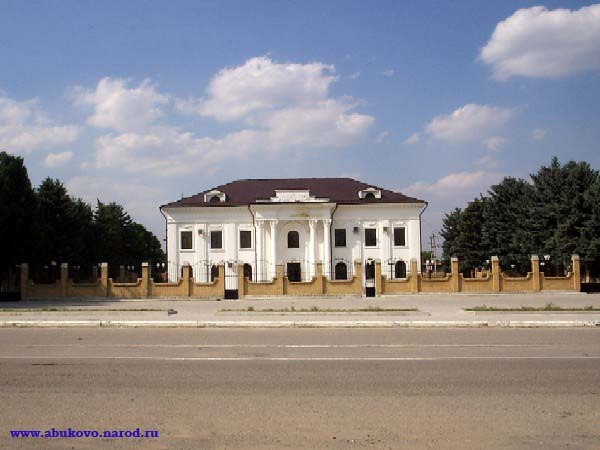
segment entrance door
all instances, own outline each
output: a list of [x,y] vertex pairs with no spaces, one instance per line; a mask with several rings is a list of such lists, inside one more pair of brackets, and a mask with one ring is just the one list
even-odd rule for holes
[[365,293],[366,297],[375,297],[376,293],[375,286],[375,264],[373,260],[367,260],[365,263]]
[[301,263],[297,262],[289,262],[291,263],[287,263],[287,277],[289,281],[296,282],[300,282],[301,280]]
[[224,270],[225,280],[225,286],[224,299],[239,299],[238,288],[238,264],[234,262],[226,262]]

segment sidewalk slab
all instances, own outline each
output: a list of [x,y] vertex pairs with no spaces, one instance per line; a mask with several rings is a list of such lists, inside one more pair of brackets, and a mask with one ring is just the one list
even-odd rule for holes
[[61,321],[15,321],[0,321],[0,328],[37,328],[88,327],[117,328],[481,328],[485,327],[508,328],[545,328],[600,327],[600,320],[560,321],[498,321],[494,322],[484,321],[371,321],[366,320],[328,321],[290,321],[286,320],[274,321],[245,321],[241,320],[231,321],[135,321],[131,320],[121,321],[71,321],[67,320]]

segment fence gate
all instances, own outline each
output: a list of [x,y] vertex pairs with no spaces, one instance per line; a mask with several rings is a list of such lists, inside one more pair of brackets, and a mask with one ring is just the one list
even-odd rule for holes
[[364,270],[365,276],[364,282],[365,288],[365,297],[375,297],[376,293],[375,282],[375,264],[373,260],[366,260],[365,263],[365,272]]
[[226,261],[224,267],[224,272],[225,284],[224,299],[239,299],[238,288],[238,266],[237,262],[231,261]]

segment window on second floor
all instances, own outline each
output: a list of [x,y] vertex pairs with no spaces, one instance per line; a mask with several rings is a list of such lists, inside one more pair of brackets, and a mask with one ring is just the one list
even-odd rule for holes
[[210,232],[210,245],[211,249],[221,249],[223,248],[222,235],[222,231],[220,230],[214,230]]
[[365,246],[368,247],[373,247],[377,246],[377,233],[375,228],[366,228],[365,231]]
[[335,229],[334,232],[334,237],[335,247],[346,247],[346,229]]
[[299,248],[299,233],[296,231],[290,231],[287,236],[288,246],[288,248]]
[[397,227],[393,229],[394,233],[394,246],[406,246],[406,231],[405,227]]
[[193,235],[192,231],[181,231],[180,236],[180,242],[181,250],[192,250],[193,248]]
[[243,249],[248,249],[252,248],[251,235],[251,231],[247,230],[242,230],[238,233],[240,233],[240,248]]

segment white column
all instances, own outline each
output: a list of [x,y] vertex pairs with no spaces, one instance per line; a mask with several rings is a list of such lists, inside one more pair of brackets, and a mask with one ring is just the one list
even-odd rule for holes
[[316,230],[317,220],[309,220],[309,268],[308,272],[309,278],[315,277],[316,249]]
[[264,230],[263,221],[259,220],[256,223],[256,229],[255,233],[256,237],[256,259],[257,257],[256,266],[257,280],[262,282],[263,272],[263,263],[264,259],[263,248],[263,236]]
[[324,233],[323,236],[323,264],[322,268],[324,273],[331,279],[331,248],[330,244],[331,228],[331,219],[324,219],[323,222]]
[[270,275],[271,279],[274,279],[276,275],[277,253],[277,245],[276,238],[277,234],[276,232],[277,220],[271,220],[270,223]]

